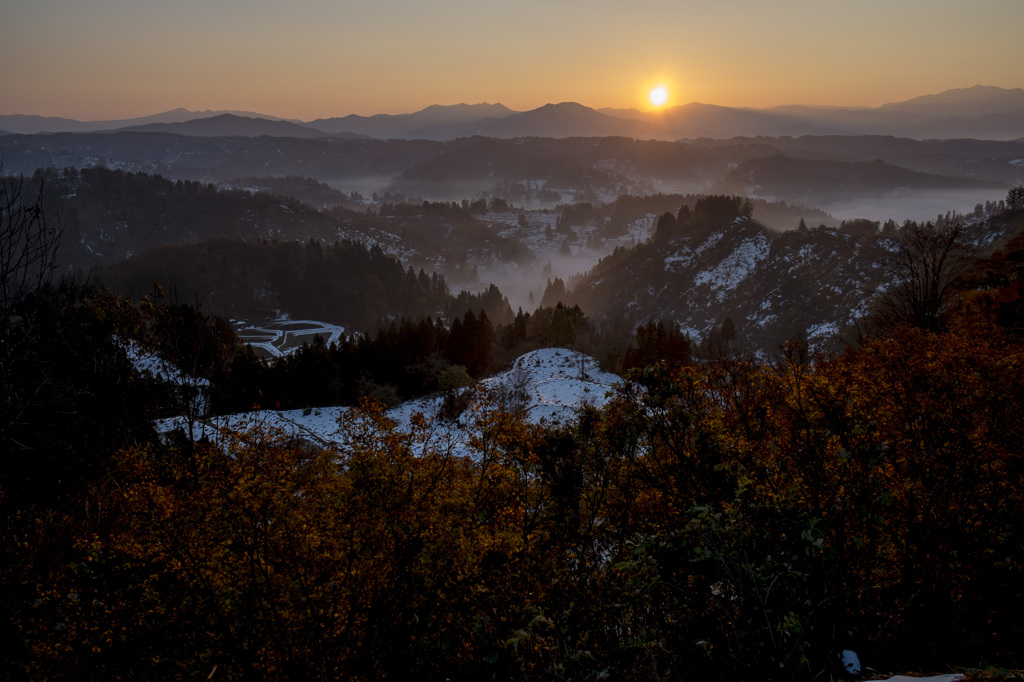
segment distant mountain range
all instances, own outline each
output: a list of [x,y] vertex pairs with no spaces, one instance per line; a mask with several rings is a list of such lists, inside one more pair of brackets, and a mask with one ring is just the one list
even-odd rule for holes
[[368,117],[355,115],[310,121],[307,125],[330,134],[354,133],[376,138],[427,139],[442,140],[482,133],[483,128],[489,123],[518,113],[500,104],[483,103],[474,105],[460,104],[450,106],[434,105],[415,113],[396,115],[380,114]]
[[[939,209],[970,209],[978,201],[1001,198],[1006,189],[1024,183],[1024,141],[954,140],[921,140],[883,136],[744,137],[673,142],[646,141],[625,137],[523,137],[512,139],[476,136],[449,141],[323,137],[315,138],[270,136],[267,129],[292,129],[289,122],[247,120],[250,137],[168,133],[172,130],[217,129],[221,122],[212,118],[161,127],[165,132],[121,132],[0,135],[0,156],[5,174],[30,176],[38,169],[105,167],[112,170],[157,174],[170,179],[260,186],[259,178],[303,178],[355,196],[356,205],[378,192],[381,201],[391,203],[402,200],[459,201],[480,196],[500,197],[522,207],[554,207],[561,203],[610,202],[625,194],[686,193],[734,193],[831,209],[833,203],[959,190],[973,193],[965,202],[939,201]],[[520,131],[549,112],[527,112],[519,121]],[[309,200],[318,207],[338,200],[322,197]]]
[[848,135],[888,135],[924,139],[974,138],[1007,140],[1024,137],[1024,88],[1009,89],[977,85],[870,108],[835,108],[804,106],[786,106],[767,109],[733,108],[693,102],[659,111],[644,112],[634,109],[594,109],[572,102],[549,104],[527,112],[516,112],[498,103],[435,105],[411,114],[363,116],[352,115],[304,122],[249,112],[173,110],[152,116],[127,120],[82,122],[71,119],[21,115],[0,115],[0,131],[22,134],[127,130],[159,131],[198,136],[352,137],[363,136],[379,139],[414,139],[447,140],[476,135],[503,138],[538,137],[552,138],[614,136],[663,140],[757,136]]
[[178,108],[166,112],[144,117],[117,120],[79,121],[72,119],[56,117],[46,117],[31,115],[0,115],[0,130],[12,133],[29,134],[67,132],[93,132],[117,130],[153,124],[169,124],[182,123],[226,115],[240,117],[257,118],[270,121],[287,121],[298,124],[303,122],[292,119],[284,119],[270,115],[241,111],[193,111],[183,108]]
[[[120,128],[117,132],[160,132],[203,137],[257,137],[262,136],[300,138],[316,138],[325,136],[323,132],[302,124],[281,120],[276,120],[225,113],[206,118],[200,118],[179,122],[157,122]],[[350,133],[339,133],[338,136],[357,138],[366,136]]]

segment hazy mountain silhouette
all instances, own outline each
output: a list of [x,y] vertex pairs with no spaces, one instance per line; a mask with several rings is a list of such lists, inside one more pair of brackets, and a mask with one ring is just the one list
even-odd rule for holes
[[66,118],[29,115],[0,115],[0,128],[10,133],[33,134],[47,132],[97,132],[158,123],[169,124],[208,118],[226,114],[277,121],[288,121],[301,125],[301,121],[246,111],[193,111],[183,108],[177,108],[149,116],[127,119],[86,121],[80,121]]
[[[977,85],[919,97],[876,107],[821,107],[794,105],[763,109],[726,107],[693,102],[659,111],[642,112],[636,109],[594,109],[575,103],[548,104],[530,111],[516,112],[498,103],[435,105],[411,114],[320,118],[308,123],[248,112],[199,112],[177,109],[148,117],[116,121],[81,122],[71,119],[21,115],[0,115],[0,130],[16,133],[65,132],[90,132],[156,124],[173,124],[231,114],[239,117],[289,122],[331,134],[350,133],[377,138],[448,140],[474,135],[517,137],[627,136],[642,139],[668,139],[727,138],[739,136],[860,135],[896,135],[922,139],[937,138],[1015,139],[1024,137],[1024,90]],[[282,134],[270,129],[265,134]]]
[[664,139],[670,136],[669,132],[648,121],[633,119],[623,119],[602,114],[593,109],[574,102],[565,102],[558,104],[549,104],[534,110],[511,115],[483,126],[481,135],[504,138],[515,137],[548,137],[559,138],[580,136],[585,137],[619,136],[646,139],[657,138]]
[[621,118],[628,119],[633,118],[638,119],[643,118],[644,114],[641,110],[635,108],[623,109],[605,107],[595,110],[600,113],[617,118]]
[[863,134],[893,135],[920,138],[940,138],[1013,139],[1024,135],[1024,88],[1008,90],[990,86],[974,86],[916,98],[904,102],[890,103],[877,108],[836,108],[801,106],[788,106],[769,109],[730,109],[717,107],[715,112],[682,109],[670,111],[673,131],[681,137],[696,137],[690,133],[701,130],[713,137],[728,137],[738,135]]
[[907,101],[882,105],[879,109],[889,112],[898,112],[906,114],[939,117],[963,118],[982,117],[994,114],[1003,114],[1020,113],[1024,108],[1024,89],[1004,89],[992,86],[977,85],[972,87],[948,90],[938,94],[921,96]]
[[660,112],[647,114],[647,120],[659,122],[671,131],[673,137],[694,139],[703,137],[726,138],[741,136],[773,136],[841,133],[846,131],[831,126],[827,120],[822,122],[771,110],[740,109],[699,103],[689,103]]
[[46,117],[35,115],[12,114],[14,115],[0,115],[0,129],[12,134],[30,134],[60,132],[93,132],[102,128],[95,128],[93,123],[85,123],[72,119],[57,117]]
[[234,136],[253,137],[263,136],[308,138],[325,137],[327,133],[309,126],[301,125],[287,121],[248,117],[225,113],[207,118],[199,118],[182,122],[164,123],[160,122],[119,128],[119,132],[162,132],[193,136],[216,137],[230,137]]
[[414,113],[397,115],[381,114],[370,116],[353,115],[311,121],[308,125],[331,133],[351,132],[382,139],[396,138],[415,139],[452,139],[479,133],[482,126],[491,121],[517,113],[501,104],[480,103],[482,104],[433,105]]
[[963,177],[951,177],[907,169],[878,160],[851,162],[778,156],[750,159],[740,164],[712,188],[712,192],[756,196],[770,196],[794,203],[809,201],[820,203],[862,196],[878,196],[898,188],[904,191],[962,188],[991,189],[995,192],[1004,188],[1002,183]]

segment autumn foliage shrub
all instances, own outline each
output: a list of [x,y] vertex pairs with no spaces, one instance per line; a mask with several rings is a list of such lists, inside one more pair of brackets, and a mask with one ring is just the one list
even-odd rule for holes
[[428,419],[418,419],[409,434],[397,430],[380,405],[365,404],[342,419],[343,446],[325,447],[287,438],[260,425],[204,443],[178,439],[121,447],[108,472],[61,510],[34,510],[31,520],[5,505],[1,539],[9,557],[0,574],[5,594],[15,604],[5,632],[20,646],[6,669],[31,678],[394,679],[807,679],[841,675],[837,652],[850,648],[875,670],[930,670],[989,662],[1019,668],[1024,634],[1024,464],[1020,455],[1024,435],[1024,353],[1016,330],[999,324],[1007,309],[1005,289],[961,295],[937,332],[899,325],[837,355],[814,354],[792,343],[770,361],[722,357],[699,364],[655,364],[633,370],[604,409],[582,408],[572,423],[533,426],[502,403],[468,408],[473,435],[461,443],[443,439]]

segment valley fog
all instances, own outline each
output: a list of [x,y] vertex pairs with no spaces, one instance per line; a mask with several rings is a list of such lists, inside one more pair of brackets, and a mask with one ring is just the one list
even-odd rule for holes
[[[573,246],[571,255],[561,254],[556,244],[535,250],[538,262],[528,265],[500,264],[477,268],[481,284],[495,284],[508,298],[513,310],[530,311],[540,304],[548,283],[559,277],[571,291],[573,278],[589,271],[603,258],[620,246],[628,247],[651,237],[657,216],[649,215],[646,226],[616,240],[609,240],[599,247]],[[898,226],[907,221],[928,222],[948,213],[971,214],[978,204],[997,203],[1005,198],[1005,192],[991,190],[954,189],[920,191],[906,190],[871,199],[862,198],[830,203],[824,202],[813,207],[828,213],[834,220],[823,219],[819,214],[807,216],[805,222],[812,227],[822,224],[835,227],[842,221],[866,219],[883,223],[892,219]],[[774,230],[784,232],[798,228],[796,223],[772,220],[767,212],[755,210],[753,217]]]
[[[571,280],[573,276],[583,274],[591,269],[603,258],[609,254],[610,250],[585,250],[570,256],[563,256],[556,253],[540,258],[537,263],[522,267],[511,265],[501,265],[478,269],[481,282],[495,284],[508,299],[513,312],[520,309],[529,313],[541,304],[549,281],[553,282],[557,278],[562,280],[567,288],[571,288]],[[559,301],[553,300],[544,303],[553,305]]]
[[983,205],[988,201],[997,202],[1005,198],[1005,191],[994,190],[952,189],[953,190],[897,191],[889,195],[868,200],[860,199],[821,204],[820,208],[824,209],[839,220],[848,220],[864,218],[884,223],[890,219],[901,225],[906,220],[919,221],[934,221],[937,215],[953,211],[963,214],[970,214],[979,203]]

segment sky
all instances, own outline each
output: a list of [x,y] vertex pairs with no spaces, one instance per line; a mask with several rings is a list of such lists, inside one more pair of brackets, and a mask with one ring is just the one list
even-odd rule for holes
[[250,111],[306,121],[350,114],[409,113],[433,104],[499,102],[517,111],[570,100],[595,108],[651,108],[646,94],[658,84],[667,87],[669,106],[691,102],[759,108],[792,104],[831,106],[872,106],[979,84],[1009,88],[1024,87],[1024,0],[614,0],[158,0],[0,0],[0,114],[31,114],[93,120],[132,118],[174,109]]

